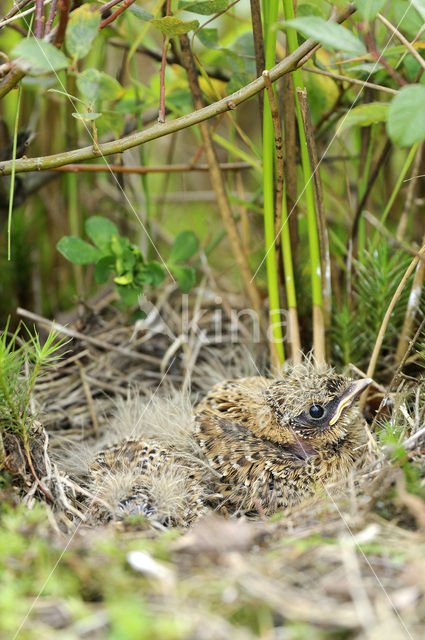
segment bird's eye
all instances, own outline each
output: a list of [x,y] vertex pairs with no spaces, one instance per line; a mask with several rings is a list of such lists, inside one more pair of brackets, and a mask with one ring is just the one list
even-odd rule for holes
[[320,405],[312,405],[309,410],[309,415],[314,419],[318,419],[322,418],[325,412],[324,408]]

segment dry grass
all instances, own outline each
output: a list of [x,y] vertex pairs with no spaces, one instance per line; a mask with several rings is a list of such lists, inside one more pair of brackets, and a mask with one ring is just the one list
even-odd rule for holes
[[[262,638],[271,639],[369,640],[423,638],[425,627],[425,576],[424,429],[425,395],[423,386],[407,381],[401,391],[391,396],[384,422],[374,426],[365,466],[337,488],[318,490],[317,497],[270,519],[233,520],[211,513],[187,531],[156,531],[140,516],[98,528],[87,526],[69,509],[55,510],[32,497],[20,506],[9,490],[4,492],[0,534],[0,564],[7,568],[0,576],[0,637],[12,637],[26,612],[34,605],[18,638],[96,638],[131,639],[156,638],[213,640]],[[170,335],[123,327],[118,314],[108,306],[87,315],[79,332],[150,358],[144,366],[138,359],[79,340],[73,342],[71,354],[38,387],[36,397],[42,422],[50,435],[50,449],[55,459],[67,447],[74,450],[86,441],[88,452],[112,436],[104,431],[111,425],[115,434],[135,423],[136,415],[128,415],[128,425],[118,425],[113,412],[137,388],[141,405],[154,393],[165,395],[164,406],[170,401],[170,389],[191,381],[190,394],[193,400],[221,376],[255,374],[253,362],[240,344],[230,347],[230,322],[225,325],[224,343],[205,346],[194,331],[185,343],[179,330],[180,319],[173,291],[159,302],[172,330]],[[80,511],[85,496],[74,494],[68,479],[62,477],[67,500]],[[203,328],[213,330],[213,303],[202,317]],[[264,343],[250,348],[253,360],[259,362]],[[200,307],[199,301],[189,309],[189,321]],[[144,551],[142,556],[128,555],[133,551]],[[79,464],[67,470],[72,475]],[[52,576],[45,582],[59,558]]]

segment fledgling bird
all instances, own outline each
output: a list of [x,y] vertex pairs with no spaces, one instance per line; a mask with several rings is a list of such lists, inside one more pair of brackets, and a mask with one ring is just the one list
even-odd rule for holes
[[372,381],[368,379],[354,381],[337,374],[330,368],[317,369],[310,362],[292,367],[282,378],[252,377],[225,381],[216,385],[193,411],[187,395],[177,392],[168,398],[155,398],[151,401],[132,399],[110,427],[112,432],[88,465],[92,491],[111,506],[109,513],[103,513],[99,520],[119,519],[128,514],[141,513],[161,524],[189,525],[208,509],[224,506],[232,513],[260,512],[270,514],[296,503],[333,482],[344,479],[364,453],[366,440],[365,421],[353,402]]
[[216,489],[223,497],[223,502],[235,510],[260,510],[268,514],[295,504],[328,484],[346,477],[356,461],[363,455],[366,439],[365,422],[354,402],[373,380],[369,379],[350,380],[328,368],[318,370],[309,363],[296,366],[282,379],[271,379],[256,377],[226,381],[215,386],[195,410],[195,436],[211,467],[221,475]]

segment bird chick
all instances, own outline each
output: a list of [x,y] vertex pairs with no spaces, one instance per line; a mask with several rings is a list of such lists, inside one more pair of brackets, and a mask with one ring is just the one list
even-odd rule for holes
[[210,465],[221,476],[217,489],[222,495],[226,505],[238,510],[262,509],[266,515],[297,503],[320,488],[346,476],[356,461],[361,457],[366,435],[364,419],[353,403],[372,381],[370,379],[350,380],[328,368],[319,371],[309,363],[296,366],[282,379],[255,377],[227,381],[215,386],[195,410],[195,436]]

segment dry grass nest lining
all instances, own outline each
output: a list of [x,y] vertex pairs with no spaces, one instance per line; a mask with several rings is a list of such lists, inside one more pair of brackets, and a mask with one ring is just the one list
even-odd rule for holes
[[[352,630],[356,639],[406,638],[393,607],[394,603],[415,638],[419,638],[425,619],[422,578],[425,572],[423,534],[425,523],[423,501],[407,492],[403,472],[389,461],[371,439],[368,467],[354,473],[343,493],[319,495],[288,511],[277,521],[229,521],[211,516],[201,521],[174,544],[175,571],[187,581],[182,602],[173,585],[165,585],[160,599],[155,588],[155,606],[158,613],[167,611],[169,596],[192,620],[197,609],[203,630],[206,623],[212,627],[214,638],[235,636],[235,628],[219,615],[195,606],[203,599],[200,570],[205,584],[226,583],[226,593],[216,595],[221,610],[223,596],[230,601],[235,595],[250,608],[256,602],[264,603],[278,620],[286,620],[328,628]],[[53,372],[38,385],[36,399],[40,410],[39,419],[50,435],[50,450],[54,456],[68,443],[87,441],[92,444],[100,441],[119,400],[124,401],[135,387],[148,397],[154,392],[170,362],[163,354],[177,356],[160,388],[183,385],[187,370],[191,376],[193,400],[221,378],[256,374],[253,362],[260,363],[261,374],[267,370],[259,357],[266,352],[266,344],[256,344],[247,357],[244,346],[226,343],[205,347],[193,333],[191,345],[184,345],[178,332],[178,317],[171,297],[166,300],[175,322],[175,339],[160,333],[133,335],[133,328],[123,326],[120,314],[106,306],[87,318],[79,330],[117,347],[136,350],[149,357],[145,364],[116,350],[103,349],[83,340],[73,341],[72,350]],[[83,501],[92,499],[83,487],[60,472],[47,454],[46,440],[40,437],[45,457],[38,476],[55,500],[55,510],[48,509],[50,523],[60,535],[72,532],[84,516]],[[399,393],[391,421],[400,433],[400,440],[410,442],[408,453],[410,460],[424,462],[422,403],[420,397],[411,413],[405,394]],[[33,481],[24,499],[30,504],[36,497],[46,499]],[[213,305],[203,322],[213,324]],[[125,523],[113,526],[127,536]],[[381,517],[382,509],[387,509],[392,517]],[[90,531],[92,535],[104,535],[103,529]],[[149,529],[143,532],[144,537],[157,534]],[[247,630],[240,638],[255,637]]]
[[[76,442],[88,442],[92,450],[93,443],[104,441],[104,430],[118,403],[128,397],[133,389],[147,397],[178,387],[191,385],[191,394],[194,401],[217,381],[230,377],[240,377],[267,372],[264,356],[268,349],[264,342],[253,344],[249,341],[250,322],[239,326],[239,336],[246,336],[246,342],[232,343],[234,338],[234,318],[224,316],[222,342],[215,344],[206,344],[197,327],[202,328],[207,335],[215,335],[215,311],[217,307],[211,291],[200,289],[189,305],[188,326],[192,328],[186,341],[181,332],[182,324],[179,293],[170,287],[160,293],[154,301],[156,310],[138,329],[123,325],[122,316],[116,309],[103,301],[94,307],[86,309],[86,316],[75,321],[74,325],[85,337],[73,341],[70,352],[37,386],[36,393],[42,424],[50,435],[50,451],[54,460],[57,453]],[[375,487],[379,492],[386,483],[373,481],[382,468],[389,469],[389,465],[371,437],[369,452],[369,467],[355,473],[352,480],[357,487]],[[53,486],[52,497],[65,513],[81,517],[78,495],[88,497],[84,487],[64,477],[63,486]],[[408,420],[403,401],[398,400],[394,424],[404,432],[404,439],[412,438],[421,428],[421,413]],[[401,489],[402,479],[398,480],[398,485],[408,509],[413,511],[413,517],[423,525],[419,510]],[[50,482],[57,485],[62,474],[46,459],[44,467],[51,470],[46,474]],[[423,451],[423,438],[417,437],[411,450],[411,455],[421,458]],[[40,493],[40,483],[34,483],[29,494]],[[167,331],[162,330],[160,317],[167,317]],[[201,306],[208,311],[199,316]],[[233,298],[231,302],[234,309],[237,301]]]

